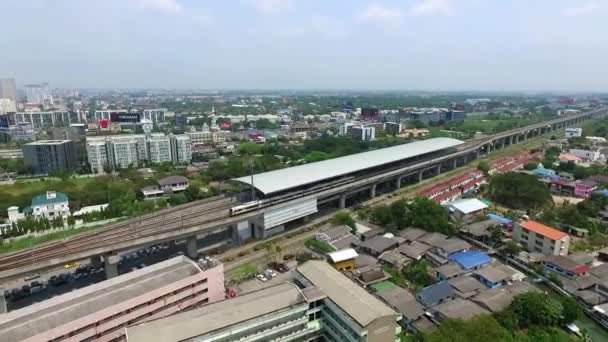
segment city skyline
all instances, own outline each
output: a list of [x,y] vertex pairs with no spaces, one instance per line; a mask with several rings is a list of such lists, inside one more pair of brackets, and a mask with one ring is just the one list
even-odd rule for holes
[[363,1],[335,4],[289,0],[246,0],[227,3],[181,0],[78,1],[7,0],[5,19],[8,26],[17,28],[11,34],[0,37],[0,42],[11,51],[0,63],[0,77],[15,77],[19,87],[29,83],[50,82],[53,88],[224,89],[337,89],[460,91],[607,91],[605,62],[608,52],[602,15],[608,11],[608,4],[593,0],[523,1],[433,0]]

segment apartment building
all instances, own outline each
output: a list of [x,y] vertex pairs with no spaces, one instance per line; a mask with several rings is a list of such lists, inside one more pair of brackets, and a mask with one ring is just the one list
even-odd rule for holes
[[149,120],[149,122],[157,123],[165,121],[165,117],[167,112],[167,109],[161,108],[159,109],[147,109],[143,111],[142,115],[142,119],[145,120]]
[[159,163],[163,162],[184,163],[190,163],[192,154],[188,136],[184,135],[167,136],[163,134],[156,134],[148,135],[137,134],[133,135],[119,135],[92,137],[86,138],[86,143],[87,157],[93,173],[102,173],[106,165],[113,169],[117,169],[126,168],[130,166],[137,166],[144,162]]
[[324,261],[309,261],[299,266],[296,271],[295,282],[276,285],[220,302],[169,317],[127,328],[126,334],[128,342],[193,341],[205,342],[218,341],[363,341],[377,342],[394,341],[401,330],[397,322],[402,317],[385,304],[349,279]]
[[513,239],[523,245],[529,252],[537,252],[546,255],[567,255],[568,253],[570,241],[570,236],[566,233],[532,220],[524,220],[514,225],[513,232]]
[[[194,263],[183,255],[98,283],[33,304],[24,308],[0,315],[0,334],[3,342],[32,341],[118,341],[125,340],[125,328],[143,322],[151,322],[184,311],[225,299],[224,274],[223,264],[211,259],[204,259]],[[163,339],[161,333],[155,340]]]
[[153,163],[172,162],[171,147],[171,138],[163,134],[153,134],[147,138],[148,152],[148,160]]
[[189,135],[176,135],[171,137],[171,152],[172,160],[174,164],[179,164],[190,163],[192,159],[192,147]]
[[75,145],[73,141],[69,140],[40,140],[23,145],[22,151],[23,151],[24,164],[28,167],[32,169],[35,174],[49,174],[55,172],[59,172],[73,170],[78,167]]
[[14,114],[15,124],[28,123],[32,125],[34,129],[42,129],[52,127],[68,127],[70,124],[70,116],[69,112],[65,111],[47,111],[43,112],[18,112]]

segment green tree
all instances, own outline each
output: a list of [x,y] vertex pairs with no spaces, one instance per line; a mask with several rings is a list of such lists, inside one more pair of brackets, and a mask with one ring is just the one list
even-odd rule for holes
[[484,160],[480,160],[477,167],[478,170],[483,172],[486,175],[488,175],[490,169],[490,165],[488,161]]
[[563,308],[561,303],[544,293],[538,292],[528,292],[517,296],[515,298],[507,310],[512,310],[517,318],[517,324],[519,328],[525,329],[535,326],[542,327],[553,326],[558,324],[562,315]]
[[429,273],[429,266],[426,260],[423,259],[414,261],[403,269],[403,274],[405,278],[418,287],[425,287],[430,285],[433,283],[433,279]]
[[343,211],[339,211],[341,212],[336,213],[332,219],[331,221],[333,224],[340,225],[345,225],[350,227],[354,229],[355,227],[355,221],[350,214],[350,213]]
[[536,169],[538,167],[538,163],[536,162],[528,162],[524,167],[524,169],[530,171]]
[[512,256],[519,254],[522,250],[522,249],[519,244],[518,244],[514,241],[510,240],[512,241],[507,241],[507,242],[502,250],[505,255]]
[[200,198],[200,188],[194,185],[190,184],[186,189],[184,192],[184,194],[188,202],[194,201]]
[[507,174],[496,175],[491,178],[488,189],[488,193],[491,199],[512,209],[533,209],[537,210],[552,204],[552,198],[548,188],[535,177],[531,175],[516,173],[505,173]]
[[561,300],[561,303],[563,308],[562,315],[562,319],[563,323],[571,323],[581,318],[582,310],[579,304],[574,299],[569,297],[566,297]]

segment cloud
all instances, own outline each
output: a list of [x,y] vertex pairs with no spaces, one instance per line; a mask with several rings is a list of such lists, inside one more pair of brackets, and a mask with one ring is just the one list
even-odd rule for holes
[[591,0],[586,2],[585,3],[575,7],[566,8],[561,11],[561,14],[565,16],[582,16],[590,14],[594,12],[598,9],[599,6],[597,5],[596,1]]
[[268,14],[278,13],[291,8],[293,4],[292,0],[251,0],[250,2],[255,10],[261,13]]
[[138,0],[139,5],[144,8],[150,10],[156,11],[169,14],[178,14],[182,12],[183,8],[180,3],[176,0]]
[[451,0],[420,0],[419,2],[410,8],[410,14],[415,16],[434,15],[439,15],[448,16],[453,14]]
[[357,16],[360,20],[371,21],[391,21],[400,18],[402,14],[400,10],[396,9],[389,8],[376,4],[371,4],[366,8]]

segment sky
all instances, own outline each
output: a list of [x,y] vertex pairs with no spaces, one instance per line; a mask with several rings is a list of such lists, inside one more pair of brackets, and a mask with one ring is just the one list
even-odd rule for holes
[[537,91],[608,91],[608,0],[213,0],[0,0],[3,32],[0,36],[0,77],[16,77],[18,85],[46,81],[59,88],[287,89],[315,89]]

